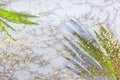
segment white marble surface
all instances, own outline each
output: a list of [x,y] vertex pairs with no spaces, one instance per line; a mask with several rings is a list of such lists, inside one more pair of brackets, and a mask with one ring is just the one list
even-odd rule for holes
[[16,32],[10,31],[14,36],[17,40],[17,42],[12,41],[3,35],[1,33],[0,44],[0,80],[81,80],[78,76],[73,73],[72,73],[66,69],[64,65],[67,63],[65,59],[60,55],[66,52],[63,50],[61,39],[62,41],[63,37],[59,31],[61,28],[62,22],[67,21],[68,18],[72,18],[78,21],[84,27],[89,29],[94,26],[99,22],[102,23],[108,27],[110,27],[119,37],[120,35],[120,1],[118,0],[0,0],[2,1],[6,4],[5,8],[9,10],[14,10],[16,11],[30,13],[34,15],[40,16],[41,17],[35,19],[31,19],[31,20],[39,23],[41,25],[37,26],[25,25],[19,24],[15,24],[11,23],[12,26],[17,30]]

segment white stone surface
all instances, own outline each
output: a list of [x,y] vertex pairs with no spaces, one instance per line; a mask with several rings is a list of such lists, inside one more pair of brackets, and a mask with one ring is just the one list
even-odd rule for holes
[[26,71],[19,71],[15,72],[15,76],[19,79],[17,80],[30,80],[30,73]]
[[[6,80],[10,79],[14,76],[15,79],[12,80],[51,80],[55,76],[60,78],[60,80],[64,80],[66,79],[64,76],[60,77],[67,70],[64,65],[65,65],[66,61],[60,56],[64,51],[61,40],[63,39],[63,37],[59,31],[60,30],[62,26],[62,22],[64,22],[68,20],[68,18],[72,18],[76,20],[77,22],[83,26],[88,29],[92,27],[98,23],[102,23],[112,29],[120,36],[120,1],[118,0],[1,0],[6,4],[5,8],[9,10],[12,10],[20,12],[24,12],[39,16],[39,18],[33,19],[29,19],[31,20],[39,23],[40,25],[39,26],[29,25],[16,24],[12,23],[10,24],[18,31],[14,32],[10,31],[14,36],[17,40],[17,42],[14,42],[10,40],[2,35],[1,34],[0,43],[0,63],[0,72],[3,72],[3,76],[5,76]],[[67,77],[70,77],[66,80],[77,80],[75,75],[76,74],[72,73]],[[51,64],[55,68],[55,72],[53,68],[52,70]],[[0,80],[5,79],[0,76]],[[4,68],[5,74],[3,71]],[[9,76],[6,75],[9,74]]]
[[37,71],[38,71],[39,65],[38,64],[30,63],[29,62],[29,67],[30,71],[34,72]]

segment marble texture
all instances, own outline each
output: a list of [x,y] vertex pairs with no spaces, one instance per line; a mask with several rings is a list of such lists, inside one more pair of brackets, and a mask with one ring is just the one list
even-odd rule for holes
[[103,24],[108,27],[112,30],[119,36],[120,36],[120,1],[118,0],[0,0],[6,4],[5,9],[12,10],[20,12],[30,13],[34,15],[40,16],[41,17],[34,19],[30,19],[40,24],[39,26],[29,25],[16,24],[12,23],[11,24],[16,30],[16,32],[10,31],[17,41],[16,42],[12,41],[6,37],[6,36],[1,33],[0,44],[0,80],[84,80],[67,69],[65,67],[66,63],[67,65],[68,63],[61,55],[66,53],[62,45],[63,43],[61,42],[63,39],[62,33],[60,33],[61,28],[63,22],[67,22],[69,17],[70,18],[75,19],[80,25],[85,27],[86,28],[90,29],[95,26],[98,22]]

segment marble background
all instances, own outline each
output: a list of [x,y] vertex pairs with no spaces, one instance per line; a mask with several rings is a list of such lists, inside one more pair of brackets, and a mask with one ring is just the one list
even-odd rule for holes
[[63,43],[61,42],[63,39],[62,33],[60,33],[61,28],[63,22],[67,22],[68,18],[71,18],[77,21],[80,25],[86,27],[84,28],[90,29],[98,23],[98,22],[103,24],[113,30],[115,34],[120,37],[120,0],[0,0],[1,1],[6,4],[4,8],[9,10],[13,10],[15,11],[28,13],[39,16],[39,18],[34,19],[30,19],[40,24],[39,26],[29,25],[18,24],[10,23],[16,30],[16,32],[10,31],[17,41],[16,42],[12,41],[6,37],[6,36],[1,33],[0,44],[0,80],[84,80],[64,67],[64,66],[69,63],[60,55],[66,53],[62,45]]

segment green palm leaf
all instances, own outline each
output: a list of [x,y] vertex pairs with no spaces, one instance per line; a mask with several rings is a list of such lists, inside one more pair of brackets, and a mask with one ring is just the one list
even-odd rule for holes
[[[38,23],[34,22],[28,20],[27,18],[36,18],[39,16],[36,16],[24,13],[18,12],[7,10],[0,8],[0,27],[2,32],[3,32],[12,39],[15,40],[12,36],[7,30],[8,27],[10,29],[14,31],[16,30],[13,28],[8,24],[7,25],[7,21],[17,23],[19,23],[31,25],[38,25]],[[2,5],[2,4],[1,3],[1,5]]]
[[6,30],[6,25],[5,27],[4,23],[0,22],[0,28],[3,32],[4,33],[10,37],[11,39],[15,41],[15,40],[10,33]]
[[21,13],[17,13],[12,11],[5,10],[0,8],[0,17],[1,17],[11,22],[20,23],[26,24],[30,24],[39,25],[37,23],[33,22],[30,21],[25,18],[28,17],[37,17],[35,16],[29,15]]
[[[81,61],[80,62],[77,56],[77,58],[73,58],[73,59],[66,57],[65,57],[71,64],[71,61],[75,68],[72,68],[71,66],[67,67],[74,72],[75,72],[79,75],[81,76],[82,75],[86,75],[91,79],[93,80],[93,78],[95,79],[97,77],[102,77],[103,80],[105,78],[103,77],[111,78],[113,80],[118,80],[120,79],[119,64],[120,66],[120,49],[119,42],[114,36],[111,31],[105,28],[101,25],[99,23],[99,27],[100,33],[99,35],[96,30],[94,30],[95,36],[91,36],[93,40],[92,42],[85,38],[81,34],[74,31],[71,33],[75,36],[74,37],[78,39],[80,41],[75,41],[77,42],[73,44],[77,44],[76,45],[70,45],[74,47],[75,50],[79,54],[84,54],[86,53],[87,55],[84,55],[84,58],[83,57],[81,57],[84,61],[84,59],[89,57],[91,59],[86,59],[88,60],[85,62],[89,64],[85,64],[84,66],[87,66],[87,69],[82,68],[82,70],[80,70],[77,68],[82,66],[80,64],[79,66],[74,62],[74,65],[73,63],[74,60],[76,60],[81,63],[85,63]],[[73,56],[74,52],[73,53],[69,47],[66,50],[69,52],[72,57],[75,57],[76,55]],[[90,77],[90,75],[88,75],[88,71],[89,72],[94,76],[96,77]],[[75,46],[78,45],[80,49],[79,50],[79,52],[78,49],[76,49],[75,48],[77,48],[77,46]],[[69,44],[71,44],[70,42],[69,40]],[[91,61],[91,60],[89,60],[92,59],[92,62]],[[77,73],[78,71],[79,73],[79,74]],[[81,51],[82,49],[82,53]],[[88,57],[86,56],[88,55]],[[80,59],[80,55],[79,57]],[[87,33],[86,34],[87,36]]]

